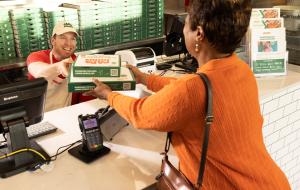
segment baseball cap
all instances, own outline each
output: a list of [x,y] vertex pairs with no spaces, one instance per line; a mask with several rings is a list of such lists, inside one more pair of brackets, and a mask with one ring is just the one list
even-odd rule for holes
[[66,22],[58,22],[53,29],[52,36],[53,37],[56,33],[56,35],[60,35],[68,32],[72,32],[76,34],[78,36],[79,36],[77,32],[76,31],[76,30],[70,23]]

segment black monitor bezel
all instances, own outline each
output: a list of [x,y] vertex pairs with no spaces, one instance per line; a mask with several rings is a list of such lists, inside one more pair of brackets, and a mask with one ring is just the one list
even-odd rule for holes
[[0,88],[0,133],[2,133],[6,130],[4,130],[7,126],[6,122],[7,118],[6,117],[7,113],[14,109],[18,107],[24,109],[26,113],[26,126],[28,126],[39,122],[43,119],[44,109],[47,87],[48,82],[43,78],[38,78],[36,79],[23,81],[1,85]]

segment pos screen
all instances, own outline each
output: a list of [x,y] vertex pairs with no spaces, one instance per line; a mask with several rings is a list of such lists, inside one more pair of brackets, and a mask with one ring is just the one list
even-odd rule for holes
[[98,126],[97,123],[97,119],[95,118],[90,118],[92,119],[84,120],[83,123],[85,129],[89,129],[94,128]]

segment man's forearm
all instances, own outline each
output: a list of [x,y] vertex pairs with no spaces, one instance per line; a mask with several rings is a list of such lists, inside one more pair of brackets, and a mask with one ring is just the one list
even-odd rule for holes
[[51,64],[51,65],[46,63],[40,62],[33,62],[35,63],[31,63],[28,67],[28,70],[30,74],[36,78],[44,77],[46,80],[50,80],[56,77],[60,74],[58,69],[56,65],[55,64]]

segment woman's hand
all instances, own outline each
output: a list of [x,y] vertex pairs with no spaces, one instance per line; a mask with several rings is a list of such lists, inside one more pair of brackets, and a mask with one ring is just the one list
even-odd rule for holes
[[84,93],[82,94],[88,96],[93,96],[99,98],[99,99],[103,99],[107,100],[108,95],[112,92],[111,88],[105,84],[96,79],[93,79],[93,83],[97,86],[94,89]]
[[140,83],[144,85],[146,85],[146,79],[148,75],[148,74],[142,72],[136,67],[132,65],[128,64],[126,64],[126,67],[132,71],[135,77],[136,82],[137,84]]

